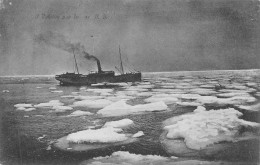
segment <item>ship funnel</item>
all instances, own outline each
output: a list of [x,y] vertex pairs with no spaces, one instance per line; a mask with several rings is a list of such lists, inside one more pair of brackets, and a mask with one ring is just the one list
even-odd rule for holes
[[101,67],[100,60],[96,58],[98,69],[98,73],[102,73],[103,72]]
[[84,52],[84,57],[89,60],[95,60],[97,62],[98,72],[98,73],[102,73],[103,72],[101,67],[100,60],[96,57],[92,55],[91,55],[88,53],[84,51],[83,54]]

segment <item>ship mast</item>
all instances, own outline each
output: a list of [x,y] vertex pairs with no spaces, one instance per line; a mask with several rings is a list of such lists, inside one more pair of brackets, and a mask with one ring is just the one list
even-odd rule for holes
[[79,74],[79,72],[77,63],[74,51],[73,49],[73,52],[75,64],[76,69],[78,74]]
[[120,58],[120,62],[122,73],[123,74],[124,74],[124,70],[122,62],[121,52],[120,45],[119,46],[119,50]]

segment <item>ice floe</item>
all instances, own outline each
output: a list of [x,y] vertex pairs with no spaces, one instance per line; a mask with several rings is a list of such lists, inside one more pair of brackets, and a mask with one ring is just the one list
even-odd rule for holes
[[66,95],[62,96],[59,97],[63,98],[74,98],[76,96],[74,95]]
[[122,83],[124,82],[120,83],[110,83],[107,82],[103,83],[91,84],[92,87],[112,87],[119,86],[117,87],[129,86],[132,84],[130,83]]
[[192,85],[176,85],[175,88],[180,89],[194,89],[196,87]]
[[199,106],[193,111],[196,112],[201,112],[206,111],[206,108],[203,106]]
[[172,104],[178,102],[179,99],[177,98],[181,96],[180,94],[156,94],[158,95],[154,95],[144,100],[146,102],[155,102],[162,101],[166,104],[169,105],[167,104]]
[[9,93],[11,91],[7,90],[4,90],[1,92],[5,93]]
[[[163,160],[169,159],[168,158],[157,155],[146,155],[136,154],[132,154],[126,151],[116,151],[118,152],[114,152],[112,155],[112,156],[116,156],[121,158],[122,159],[127,159],[133,161],[137,161],[148,160],[152,161]],[[100,159],[99,157],[98,160]]]
[[31,111],[35,110],[35,109],[32,104],[26,104],[22,103],[20,104],[15,104],[14,107],[16,107],[16,110],[25,111]]
[[137,133],[132,136],[133,137],[135,138],[140,137],[144,135],[143,131],[138,131]]
[[258,84],[253,82],[250,82],[246,83],[247,86],[252,87],[257,87],[258,85]]
[[228,98],[219,98],[215,96],[202,96],[197,98],[196,102],[198,102],[202,104],[211,104],[228,105],[237,105],[247,103],[251,103],[256,101],[257,99],[255,97],[248,95],[239,95],[241,96],[236,96]]
[[203,105],[201,103],[193,102],[176,102],[177,105],[186,106],[186,107],[189,106],[198,106]]
[[251,111],[260,111],[260,103],[252,105],[239,105],[238,108]]
[[93,115],[93,113],[86,111],[77,110],[75,111],[69,115],[67,116],[80,116],[89,115]]
[[35,107],[40,108],[53,107],[62,106],[65,104],[63,103],[58,100],[51,100],[51,101],[45,103],[41,103],[39,104],[33,106]]
[[79,96],[74,96],[74,99],[77,100],[93,100],[102,99],[105,97],[103,96],[87,96],[77,95]]
[[146,96],[151,96],[155,93],[153,92],[139,92],[141,93],[137,93],[136,96],[144,97],[143,96],[145,97]]
[[92,159],[85,161],[80,164],[85,165],[85,164],[92,165],[112,165],[116,164],[116,165],[120,164],[127,165],[146,165],[159,164],[176,163],[171,161],[175,160],[173,159],[175,158],[170,158],[157,155],[145,155],[130,153],[127,151],[116,151],[118,152],[114,152],[111,156],[100,157],[96,157]]
[[55,93],[62,93],[64,91],[60,90],[53,90],[50,92]]
[[194,94],[205,95],[212,95],[217,93],[219,93],[211,89],[203,88],[193,88],[195,89],[190,89],[190,92]]
[[150,80],[146,80],[145,77],[142,82],[139,82],[140,85],[150,85],[152,83],[148,81]]
[[15,110],[29,111],[37,110],[36,109],[36,108],[31,107],[33,108],[20,107],[19,107]]
[[148,89],[147,88],[143,88],[136,86],[131,86],[131,87],[124,89],[127,91],[140,91],[138,92],[144,91],[148,91]]
[[81,87],[80,90],[86,90],[88,88],[85,87]]
[[127,86],[131,85],[131,83],[127,83],[121,82],[123,83],[108,83],[108,85],[122,86]]
[[252,88],[248,88],[243,90],[233,89],[220,89],[219,92],[228,93],[242,93],[240,92],[249,93],[254,92],[257,90]]
[[179,96],[181,97],[179,98],[185,99],[194,100],[202,96],[198,94],[183,94]]
[[34,106],[31,104],[19,103],[21,104],[15,104],[14,107],[19,108],[19,107],[30,108]]
[[78,101],[74,102],[72,106],[75,107],[82,107],[97,108],[103,108],[111,104],[112,103],[113,103],[112,101],[105,99],[100,99],[96,100],[86,100]]
[[167,93],[177,93],[181,94],[182,93],[186,93],[186,91],[179,89],[168,89],[164,88],[162,89],[152,89],[153,92]]
[[100,114],[106,116],[115,116],[126,115],[131,114],[144,112],[149,111],[160,111],[165,110],[167,109],[167,105],[163,102],[162,101],[146,104],[141,104],[133,106],[126,104],[126,100],[121,100],[119,101],[107,106],[104,108],[98,111],[97,114]]
[[47,136],[48,135],[44,135],[42,136],[37,138],[37,140],[41,141],[41,140]]
[[163,86],[175,86],[177,84],[173,82],[161,82],[160,85]]
[[172,86],[166,85],[168,86],[161,86],[161,88],[172,89],[176,89],[176,86]]
[[67,136],[67,140],[74,143],[82,143],[86,142],[93,143],[112,143],[122,141],[124,141],[128,139],[127,135],[119,132],[122,132],[122,129],[118,128],[110,127],[104,127],[106,128],[102,128],[94,130],[88,129],[90,130],[85,130],[70,134]]
[[71,92],[72,95],[76,95],[80,94],[80,92]]
[[205,111],[204,107],[200,107],[192,113],[174,117],[165,121],[165,125],[164,129],[167,130],[166,138],[173,139],[184,138],[184,142],[186,143],[187,147],[191,149],[198,150],[202,149],[211,144],[218,143],[224,141],[235,141],[239,133],[241,126],[246,127],[259,127],[259,123],[249,122],[238,118],[243,115],[238,111],[232,108],[216,110]]
[[119,94],[120,93],[117,94],[112,96],[108,96],[105,98],[113,102],[115,102],[123,99],[126,100],[132,99],[136,98],[133,96],[129,96],[121,93]]
[[205,84],[199,86],[202,88],[215,88],[215,85]]
[[232,89],[244,90],[248,89],[248,87],[243,85],[237,84],[229,84],[231,85],[226,85],[225,88]]
[[52,90],[56,90],[58,88],[54,87],[51,87],[48,89]]
[[106,93],[113,92],[113,89],[109,89],[103,88],[105,89],[99,88],[101,89],[97,88],[88,88],[90,89],[85,90],[89,92],[102,93]]
[[104,126],[102,127],[108,127],[121,128],[126,127],[134,123],[132,120],[128,119],[121,119],[123,120],[114,121],[106,122]]
[[53,106],[52,109],[53,109],[57,112],[63,112],[68,110],[72,110],[73,108],[69,106]]
[[100,96],[92,95],[88,96],[80,95],[63,95],[65,96],[61,96],[61,98],[72,98],[76,100],[90,100],[103,99],[104,97],[105,96]]
[[140,88],[145,88],[149,89],[154,88],[154,85],[152,84],[140,84],[135,87]]
[[220,93],[216,94],[216,96],[223,97],[231,97],[244,95],[248,95],[248,93],[246,92],[232,92],[234,93],[231,92],[229,93]]

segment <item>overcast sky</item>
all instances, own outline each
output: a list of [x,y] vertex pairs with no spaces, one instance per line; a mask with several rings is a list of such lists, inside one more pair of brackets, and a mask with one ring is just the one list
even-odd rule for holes
[[[260,69],[259,38],[260,31],[259,14],[260,1],[255,0],[142,0],[4,0],[0,7],[0,75],[55,74],[73,70],[73,59],[71,54],[63,50],[53,46],[35,41],[35,37],[50,31],[55,34],[62,35],[69,43],[82,43],[88,53],[93,54],[101,60],[103,70],[110,70],[119,65],[119,59],[118,46],[120,45],[123,58],[126,63],[131,63],[136,69],[144,72],[193,70],[240,69]],[[81,73],[96,69],[96,64],[92,61],[88,61],[81,57],[77,57]],[[95,48],[93,53],[93,43]]]

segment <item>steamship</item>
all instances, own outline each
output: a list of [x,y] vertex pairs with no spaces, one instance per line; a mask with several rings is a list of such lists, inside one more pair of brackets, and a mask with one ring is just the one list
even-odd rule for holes
[[109,83],[128,82],[136,82],[141,81],[141,72],[138,71],[127,73],[124,72],[120,48],[120,46],[119,45],[120,64],[120,68],[119,70],[116,66],[115,68],[121,73],[117,76],[114,71],[103,71],[99,59],[93,56],[96,61],[98,70],[97,72],[90,72],[90,73],[86,75],[82,74],[79,73],[79,71],[76,58],[74,52],[73,54],[75,66],[77,73],[74,72],[70,73],[66,73],[58,75],[55,76],[55,79],[59,81],[61,86],[62,85],[72,85],[76,86],[83,85],[88,85],[100,83]]

